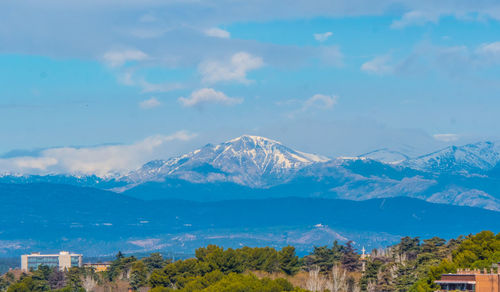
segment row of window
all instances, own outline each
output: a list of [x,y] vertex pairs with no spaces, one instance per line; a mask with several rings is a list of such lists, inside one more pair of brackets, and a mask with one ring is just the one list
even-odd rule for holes
[[79,257],[77,256],[71,256],[71,265],[72,267],[79,266]]
[[475,291],[475,286],[474,284],[456,283],[448,283],[446,284],[440,284],[441,288],[441,290],[448,291]]
[[52,268],[53,267],[58,267],[59,265],[59,257],[55,256],[49,256],[45,257],[28,257],[28,269],[37,269],[40,265],[44,265]]
[[[47,266],[51,268],[55,267],[59,267],[59,257],[57,256],[46,256],[44,257],[28,257],[28,269],[36,269],[41,265]],[[80,262],[78,256],[71,256],[71,267],[78,267]]]

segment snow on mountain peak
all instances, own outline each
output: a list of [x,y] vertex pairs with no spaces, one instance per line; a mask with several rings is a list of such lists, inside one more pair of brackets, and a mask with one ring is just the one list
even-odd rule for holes
[[363,158],[370,159],[378,161],[385,163],[394,164],[398,164],[409,159],[409,157],[405,154],[401,152],[385,148],[384,149],[380,149],[376,150],[363,154],[357,157]]
[[275,143],[280,144],[282,144],[280,142],[267,138],[259,136],[245,134],[241,136],[230,140],[224,143],[236,143],[241,141],[246,142],[251,142],[255,144]]
[[369,152],[361,155],[355,158],[370,159],[389,164],[412,168],[418,170],[435,173],[475,174],[479,174],[490,170],[496,166],[500,161],[500,143],[485,141],[459,146],[450,146],[434,152],[412,158],[401,152],[385,148]]
[[217,145],[208,144],[202,148],[182,156],[165,160],[161,160],[147,163],[140,169],[131,173],[126,180],[138,181],[161,180],[167,177],[176,177],[193,182],[229,181],[250,186],[266,186],[284,182],[296,171],[308,165],[329,160],[327,157],[302,152],[291,149],[277,141],[259,136],[244,135]]
[[218,145],[218,147],[229,147],[234,151],[236,155],[248,155],[257,158],[257,154],[266,154],[266,157],[271,158],[272,155],[276,160],[276,162],[283,163],[282,167],[290,168],[295,163],[303,163],[307,164],[315,162],[323,162],[329,160],[327,157],[306,153],[288,148],[281,143],[277,141],[263,137],[248,135],[244,135],[239,137]]
[[450,146],[435,152],[425,155],[406,161],[403,165],[413,168],[427,171],[438,172],[452,172],[463,173],[488,171],[497,165],[500,161],[500,144],[488,141],[459,146]]

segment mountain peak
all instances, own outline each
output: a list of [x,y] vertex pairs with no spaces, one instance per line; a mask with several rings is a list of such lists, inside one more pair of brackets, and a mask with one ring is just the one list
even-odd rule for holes
[[[175,177],[194,182],[204,182],[227,181],[254,187],[270,186],[288,180],[294,172],[308,165],[329,160],[327,157],[297,151],[287,147],[277,141],[263,137],[250,135],[243,135],[239,137],[217,145],[208,145],[185,155],[156,163],[148,163],[142,168],[132,173],[127,177],[133,181],[151,180],[162,180],[168,177]],[[154,165],[154,170],[146,166]]]
[[450,146],[435,152],[412,159],[405,162],[405,165],[417,169],[442,173],[449,172],[466,173],[470,172],[474,173],[479,172],[483,172],[491,169],[497,165],[500,161],[500,144],[489,141],[484,141],[460,146]]
[[386,148],[381,148],[383,149],[378,149],[361,155],[357,157],[370,159],[378,161],[385,163],[393,164],[397,164],[410,159],[409,156],[399,151],[394,150]]
[[264,137],[261,136],[249,135],[246,134],[241,136],[230,140],[224,143],[228,143],[249,142],[256,144],[270,143],[273,144],[281,144],[281,143],[275,140],[274,140]]

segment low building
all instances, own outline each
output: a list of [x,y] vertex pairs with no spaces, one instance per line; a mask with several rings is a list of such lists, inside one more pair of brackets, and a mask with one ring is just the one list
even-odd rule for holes
[[104,263],[85,263],[83,266],[86,268],[90,268],[94,269],[95,272],[103,272],[108,270],[111,264],[110,262],[106,262]]
[[62,251],[58,254],[48,254],[32,253],[28,255],[21,255],[21,268],[23,271],[36,270],[41,265],[47,266],[51,268],[57,267],[59,270],[63,270],[68,269],[72,267],[82,267],[82,254],[74,254]]
[[500,292],[500,273],[489,273],[485,270],[482,271],[478,270],[460,270],[455,274],[443,274],[440,280],[434,282],[442,288],[437,291],[456,291],[479,292]]

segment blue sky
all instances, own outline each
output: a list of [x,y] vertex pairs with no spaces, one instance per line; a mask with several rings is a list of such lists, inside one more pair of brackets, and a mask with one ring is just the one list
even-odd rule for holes
[[[2,137],[0,167],[11,172],[63,172],[102,173],[132,169],[150,159],[167,157],[192,150],[207,143],[217,143],[245,134],[255,134],[275,139],[297,149],[334,157],[355,155],[386,147],[416,155],[452,144],[498,139],[500,76],[500,5],[494,1],[367,1],[161,1],[153,0],[97,1],[91,0],[80,3],[52,0],[48,1],[4,1],[0,5],[0,133]],[[124,155],[131,156],[125,161],[119,161]]]

